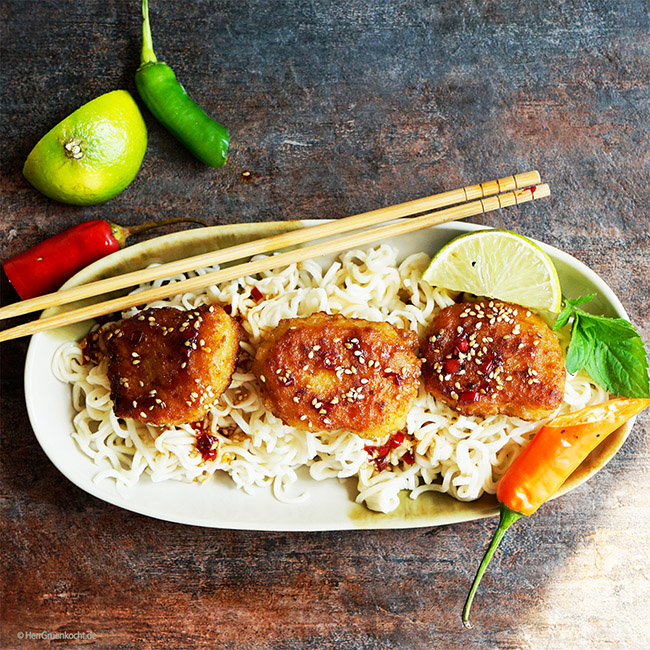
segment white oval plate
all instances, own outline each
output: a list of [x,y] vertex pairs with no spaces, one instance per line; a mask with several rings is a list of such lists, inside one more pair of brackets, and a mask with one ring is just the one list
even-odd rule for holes
[[[269,489],[259,488],[253,496],[236,488],[228,476],[218,476],[203,484],[188,484],[172,481],[154,483],[145,477],[123,497],[110,479],[95,484],[93,478],[97,470],[89,458],[79,450],[71,435],[73,412],[70,386],[59,381],[52,374],[51,365],[54,352],[63,341],[81,338],[90,327],[87,323],[33,335],[27,355],[25,373],[25,393],[28,412],[36,437],[46,454],[63,475],[83,490],[103,500],[131,511],[168,521],[200,526],[252,530],[295,531],[396,528],[443,525],[493,515],[498,512],[496,498],[487,495],[471,503],[460,502],[446,495],[428,491],[412,501],[404,491],[399,508],[390,514],[374,513],[355,503],[355,479],[315,481],[305,475],[296,486],[296,494],[306,492],[309,496],[298,504],[283,504],[274,499]],[[213,227],[168,235],[137,244],[98,261],[77,274],[64,286],[73,286],[158,262],[166,261],[299,227],[317,222],[277,222]],[[599,297],[587,306],[596,313],[627,318],[624,307],[603,280],[581,262],[557,249],[537,242],[554,259],[565,293],[569,298],[596,292]],[[403,257],[420,250],[432,254],[457,235],[483,227],[467,223],[450,223],[387,241],[398,248]],[[633,425],[629,422],[603,442],[576,471],[563,488],[562,494],[578,485],[603,467],[623,443]]]

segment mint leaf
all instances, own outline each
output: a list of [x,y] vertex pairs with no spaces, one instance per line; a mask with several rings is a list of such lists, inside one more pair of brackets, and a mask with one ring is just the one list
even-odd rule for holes
[[569,373],[574,374],[587,366],[592,352],[593,344],[588,333],[584,331],[580,324],[580,316],[577,314],[572,330],[570,343],[567,351],[566,362],[566,368]]
[[593,380],[614,394],[627,397],[650,397],[650,381],[648,377],[648,362],[642,339],[631,324],[625,319],[596,316],[579,311],[577,319],[581,333],[591,340],[590,355],[584,367]]
[[590,301],[595,298],[596,294],[589,294],[589,295],[580,297],[573,299],[564,298],[565,305],[561,312],[559,313],[553,328],[553,331],[557,331],[566,325],[569,319],[575,310],[574,307]]
[[566,325],[571,316],[573,312],[573,307],[569,304],[565,304],[565,306],[559,314],[553,327],[553,331],[557,331]]
[[595,382],[613,394],[628,397],[650,397],[650,380],[648,376],[648,363],[645,349],[642,340],[631,323],[623,319],[591,315],[570,305],[575,319],[572,329],[571,340],[567,354],[566,365],[569,372],[573,374],[584,368]]

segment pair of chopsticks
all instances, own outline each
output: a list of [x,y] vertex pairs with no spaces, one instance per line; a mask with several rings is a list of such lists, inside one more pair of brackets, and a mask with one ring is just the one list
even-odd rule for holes
[[[442,223],[478,215],[501,208],[549,196],[549,185],[539,183],[541,178],[536,170],[476,185],[469,186],[385,208],[296,230],[171,262],[155,267],[131,272],[12,304],[0,309],[0,320],[124,289],[132,286],[209,266],[242,259],[317,240],[324,241],[177,282],[68,311],[0,331],[0,342],[102,316],[244,276],[282,267],[326,254],[335,253]],[[390,221],[400,219],[394,223],[344,236],[340,235]]]

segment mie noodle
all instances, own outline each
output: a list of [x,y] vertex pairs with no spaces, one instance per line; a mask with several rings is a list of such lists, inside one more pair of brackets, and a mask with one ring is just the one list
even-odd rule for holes
[[[252,494],[259,488],[270,488],[277,499],[286,503],[307,498],[309,493],[297,494],[298,469],[305,466],[313,480],[356,478],[358,494],[356,501],[375,511],[390,512],[399,505],[399,491],[407,489],[412,499],[427,491],[445,492],[464,502],[477,499],[484,493],[494,493],[498,479],[544,421],[534,423],[501,414],[484,418],[463,416],[427,393],[422,386],[407,418],[407,444],[415,462],[410,465],[391,455],[386,469],[380,472],[364,447],[377,444],[346,431],[310,432],[288,426],[264,408],[255,378],[250,369],[258,344],[285,318],[304,317],[320,311],[373,321],[384,321],[423,335],[435,312],[454,303],[458,294],[430,286],[420,278],[430,259],[425,253],[414,254],[398,263],[398,251],[386,244],[367,250],[348,250],[326,269],[314,260],[212,286],[201,292],[185,294],[149,304],[146,308],[168,306],[190,309],[206,303],[229,306],[232,315],[240,317],[242,328],[241,355],[230,386],[206,416],[205,429],[218,441],[215,460],[205,460],[196,447],[196,433],[189,424],[158,428],[131,419],[118,419],[113,412],[105,363],[83,365],[79,343],[68,343],[59,348],[52,363],[55,376],[72,385],[72,399],[75,412],[73,438],[98,469],[94,481],[113,480],[122,492],[145,477],[154,482],[169,480],[206,482],[217,472],[227,472],[236,486]],[[568,376],[563,403],[556,414],[570,412],[607,399],[606,393],[585,375]],[[133,293],[219,269],[212,267],[139,286]],[[123,314],[126,318],[138,312],[133,308]],[[254,300],[259,290],[264,300]]]

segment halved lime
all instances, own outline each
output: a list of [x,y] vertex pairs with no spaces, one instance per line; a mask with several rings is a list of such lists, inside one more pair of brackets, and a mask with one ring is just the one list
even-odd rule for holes
[[491,229],[467,233],[454,239],[436,254],[422,276],[431,285],[514,303],[536,310],[560,311],[562,299],[561,287],[557,272],[550,258],[542,249],[529,239],[512,231]]
[[36,145],[27,158],[23,172],[28,181],[37,189],[47,196],[58,201],[79,205],[90,205],[106,201],[118,194],[133,180],[141,165],[147,145],[147,131],[142,116],[136,103],[127,91],[119,90],[104,94],[82,106],[50,130]]

